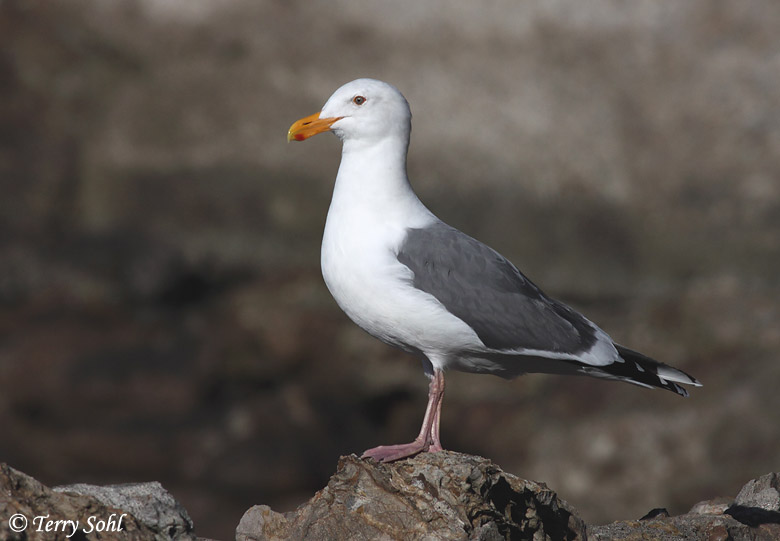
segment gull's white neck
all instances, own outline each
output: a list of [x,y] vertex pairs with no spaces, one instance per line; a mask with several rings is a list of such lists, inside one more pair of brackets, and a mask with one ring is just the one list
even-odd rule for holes
[[366,285],[384,279],[382,274],[401,266],[395,258],[409,228],[424,227],[437,220],[423,204],[412,190],[406,174],[406,161],[407,139],[388,137],[370,144],[359,141],[345,140],[338,174],[324,232],[321,254],[323,276],[333,295],[345,311],[352,316],[350,308],[357,297],[373,295],[373,286]]
[[406,158],[409,138],[389,137],[369,143],[357,140],[344,140],[342,159],[337,176],[329,214],[329,221],[334,213],[361,214],[374,220],[394,222],[399,225],[403,222],[409,220],[409,226],[415,226],[420,217],[430,214],[415,194],[409,182],[406,171]]

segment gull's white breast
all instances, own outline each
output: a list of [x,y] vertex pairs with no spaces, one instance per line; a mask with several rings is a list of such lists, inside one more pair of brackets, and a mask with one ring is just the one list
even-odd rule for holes
[[461,320],[451,314],[432,296],[412,286],[413,272],[397,260],[397,253],[409,227],[424,227],[437,219],[415,198],[403,204],[367,205],[365,200],[359,203],[353,200],[356,196],[354,191],[340,190],[337,182],[325,229],[321,254],[322,273],[327,287],[343,311],[358,325],[372,335],[390,344],[424,353],[433,364],[442,366],[461,351],[475,347],[484,347],[474,331]]

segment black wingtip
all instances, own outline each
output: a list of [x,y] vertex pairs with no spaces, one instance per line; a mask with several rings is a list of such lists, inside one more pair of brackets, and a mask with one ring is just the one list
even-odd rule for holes
[[683,397],[688,397],[689,393],[682,385],[703,386],[698,380],[683,371],[660,362],[628,348],[614,344],[624,362],[619,362],[603,367],[603,370],[628,382],[669,390]]

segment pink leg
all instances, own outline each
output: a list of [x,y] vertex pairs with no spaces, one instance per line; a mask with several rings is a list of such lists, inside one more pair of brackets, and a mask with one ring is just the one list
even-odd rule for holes
[[440,376],[438,399],[436,403],[436,408],[432,423],[432,429],[430,432],[430,442],[431,444],[427,451],[434,452],[443,450],[443,447],[440,441],[440,422],[441,412],[444,390],[444,377],[443,372],[437,372]]
[[423,422],[420,433],[414,441],[406,444],[381,446],[367,450],[363,453],[362,458],[372,458],[379,462],[389,462],[412,456],[422,452],[433,452],[443,450],[440,440],[439,434],[441,407],[444,391],[444,375],[442,371],[435,369],[429,387],[429,397]]

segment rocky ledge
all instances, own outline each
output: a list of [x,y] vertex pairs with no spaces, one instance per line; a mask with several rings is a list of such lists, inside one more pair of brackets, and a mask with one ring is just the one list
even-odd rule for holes
[[[573,508],[542,483],[520,479],[483,458],[446,451],[428,454],[389,464],[379,464],[352,456],[342,457],[327,486],[293,512],[281,514],[262,504],[247,510],[236,530],[236,541],[285,540],[502,540],[565,541],[648,540],[767,541],[780,539],[780,474],[771,473],[747,483],[735,498],[724,498],[697,503],[686,515],[671,517],[662,509],[656,509],[641,519],[600,526],[586,525]],[[17,541],[32,540],[196,540],[193,524],[185,509],[158,483],[106,486],[78,485],[50,488],[4,464],[0,464],[0,539]]]
[[454,540],[553,539],[586,540],[586,526],[570,506],[544,485],[514,477],[484,458],[444,451],[419,455],[411,459],[388,464],[379,464],[352,456],[341,458],[336,473],[325,488],[294,512],[282,515],[261,504],[247,511],[237,528],[237,541],[297,539],[371,539],[394,540],[449,539]]
[[503,471],[488,459],[446,451],[422,455],[392,464],[378,464],[350,456],[341,458],[337,471],[326,487],[294,512],[280,514],[262,504],[246,511],[237,529],[236,541],[285,540],[476,540],[487,541],[510,540],[557,541],[600,540],[674,540],[741,541],[780,540],[780,474],[769,474],[748,483],[734,500],[720,499],[698,503],[687,515],[671,517],[662,509],[655,510],[641,520],[618,522],[604,526],[587,526],[573,508],[544,484],[522,479]]
[[0,464],[0,541],[22,541],[99,540],[118,539],[130,541],[194,541],[193,524],[185,509],[157,482],[102,486],[81,484],[50,488],[31,477],[4,464]]

